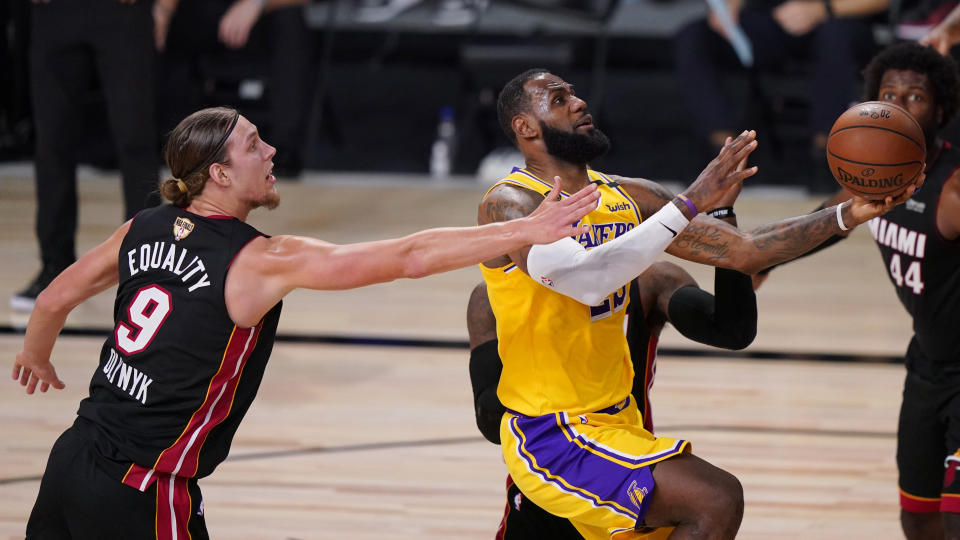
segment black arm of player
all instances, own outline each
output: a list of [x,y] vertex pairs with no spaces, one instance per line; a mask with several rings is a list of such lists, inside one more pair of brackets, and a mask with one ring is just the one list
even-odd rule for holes
[[485,342],[471,349],[469,369],[474,398],[476,420],[478,428],[485,438],[492,443],[500,444],[500,423],[506,409],[497,397],[497,388],[502,370],[502,364],[498,352],[498,340],[494,339]]
[[682,335],[694,341],[722,348],[737,350],[747,347],[755,338],[757,330],[757,310],[756,299],[750,276],[733,270],[717,268],[715,272],[715,296],[695,286],[687,286],[677,289],[670,298],[668,309],[669,320]]

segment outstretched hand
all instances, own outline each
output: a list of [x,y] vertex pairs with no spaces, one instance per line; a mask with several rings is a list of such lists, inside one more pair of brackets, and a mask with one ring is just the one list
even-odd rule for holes
[[48,358],[40,359],[34,358],[22,351],[17,355],[12,372],[12,380],[19,380],[20,386],[26,386],[26,394],[33,394],[39,384],[40,392],[45,392],[52,386],[56,389],[62,389],[66,386],[58,377],[53,366]]
[[952,46],[960,42],[960,28],[956,28],[952,25],[948,24],[944,21],[936,26],[924,37],[918,42],[922,45],[929,46],[935,49],[942,55],[948,55]]
[[263,7],[254,0],[238,0],[231,5],[219,21],[218,37],[229,48],[238,49],[246,45],[252,29],[260,17]]
[[[712,207],[708,208],[703,208],[700,210],[708,211],[714,208],[725,207],[732,207],[741,192],[742,182],[736,182],[726,191],[720,199],[716,201]],[[744,157],[744,159],[738,163],[735,169],[735,172],[741,172],[745,170],[747,165],[747,157]],[[725,145],[731,143],[733,137],[726,137],[725,141]]]
[[577,222],[596,207],[600,196],[595,184],[590,184],[567,198],[558,200],[561,192],[561,184],[560,177],[554,177],[554,186],[537,209],[525,218],[532,222],[530,244],[541,244],[550,243],[566,237],[582,234],[589,231],[589,225],[574,226]]
[[755,174],[759,168],[755,166],[746,168],[745,164],[748,157],[757,147],[756,132],[748,129],[732,140],[728,140],[715,159],[711,161],[698,177],[682,194],[692,201],[698,210],[703,211],[720,206],[722,201],[732,201],[730,190],[737,190],[733,194],[733,200],[739,192],[743,180]]
[[921,173],[920,178],[913,184],[909,186],[902,192],[896,195],[890,195],[881,200],[869,200],[856,196],[851,199],[850,216],[854,222],[848,226],[855,226],[863,223],[873,218],[884,214],[888,212],[898,205],[903,203],[912,197],[916,190],[920,188],[925,180],[925,173]]

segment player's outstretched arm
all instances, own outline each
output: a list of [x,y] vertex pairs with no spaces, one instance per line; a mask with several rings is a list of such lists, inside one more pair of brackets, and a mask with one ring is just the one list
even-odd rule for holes
[[27,394],[33,394],[39,384],[40,392],[46,392],[51,386],[61,390],[65,385],[58,377],[50,359],[52,349],[69,313],[79,304],[118,282],[118,260],[121,243],[130,225],[129,220],[110,236],[107,240],[84,255],[76,262],[61,273],[38,297],[28,322],[22,351],[17,354],[11,377],[25,387]]
[[253,325],[280,299],[295,288],[326,290],[347,289],[404,278],[418,278],[478,263],[529,244],[552,242],[559,238],[581,234],[585,227],[572,225],[594,208],[599,196],[593,184],[565,199],[557,200],[559,182],[538,208],[525,218],[509,222],[473,227],[430,229],[395,239],[343,245],[338,245],[311,238],[288,236],[255,239],[239,253],[228,275],[226,286],[226,300],[229,313],[238,325]]
[[[745,168],[746,159],[756,147],[755,132],[745,131],[735,139],[729,140],[716,159],[712,161],[684,193],[645,212],[648,216],[636,227],[619,237],[587,251],[573,238],[565,238],[550,244],[539,245],[509,254],[513,262],[535,280],[562,294],[586,305],[595,305],[646,269],[688,224],[698,208],[709,208],[739,192],[742,181],[756,172],[756,167]],[[523,214],[536,200],[537,195],[527,190],[506,186],[499,186],[490,192],[481,205],[480,220],[488,222],[507,221]],[[488,266],[501,266],[505,261],[488,261]]]
[[[784,263],[788,263],[794,260],[812,255],[837,243],[848,237],[853,228],[849,228],[845,231],[841,230],[840,232],[830,237],[805,253]],[[849,200],[853,199],[854,195],[846,190],[841,188],[835,195],[817,207],[813,212],[816,212],[828,207],[833,207]],[[779,265],[773,265],[762,270],[753,275],[754,287],[758,289],[769,276],[770,272]]]
[[[839,226],[837,207],[832,206],[810,214],[789,218],[758,227],[750,231],[743,231],[704,214],[698,214],[666,250],[669,254],[695,262],[737,270],[746,274],[753,274],[776,264],[796,258],[817,246],[833,236],[845,232]],[[881,201],[869,201],[856,197],[840,205],[839,217],[847,230],[887,212],[908,199],[916,189],[912,186],[897,197],[889,197]],[[635,200],[643,213],[653,212],[673,195],[659,184],[645,180],[616,178]]]

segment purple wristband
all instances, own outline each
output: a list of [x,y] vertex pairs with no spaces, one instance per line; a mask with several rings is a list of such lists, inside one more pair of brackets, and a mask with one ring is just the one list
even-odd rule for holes
[[686,205],[692,213],[691,217],[695,217],[699,213],[692,201],[682,194],[678,194],[677,197],[686,204]]

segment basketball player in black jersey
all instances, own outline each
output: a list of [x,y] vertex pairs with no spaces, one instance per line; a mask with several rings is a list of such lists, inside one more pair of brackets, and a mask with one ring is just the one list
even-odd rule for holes
[[227,457],[232,438],[256,393],[273,346],[283,296],[295,288],[344,289],[406,277],[415,278],[476,263],[531,242],[551,242],[583,229],[571,226],[597,204],[595,187],[556,202],[556,195],[528,220],[487,227],[432,229],[398,239],[339,246],[310,238],[290,236],[267,237],[243,221],[255,207],[275,207],[279,201],[272,169],[275,149],[259,138],[257,128],[233,109],[218,108],[201,110],[182,121],[169,136],[165,158],[174,177],[160,187],[172,204],[142,211],[56,278],[38,299],[11,374],[29,393],[64,387],[50,362],[51,350],[69,312],[86,299],[116,284],[115,328],[104,344],[88,397],[81,402],[76,421],[54,444],[26,530],[27,539],[82,539],[207,538],[198,479],[208,475]]
[[[930,540],[960,537],[960,327],[960,149],[939,137],[939,133],[955,116],[960,105],[960,79],[955,62],[932,49],[905,42],[881,51],[864,70],[864,99],[886,101],[907,109],[924,129],[927,152],[924,184],[906,203],[867,223],[879,248],[884,266],[903,306],[912,317],[914,333],[906,352],[906,375],[899,421],[897,454],[902,526],[907,539]],[[828,206],[849,199],[850,194],[843,190],[824,205]],[[825,242],[820,249],[846,237],[847,231]]]
[[[649,392],[653,384],[656,367],[656,352],[659,335],[667,321],[672,323],[681,334],[695,341],[723,348],[737,350],[747,347],[755,337],[757,326],[757,305],[750,277],[737,271],[717,268],[715,272],[715,296],[699,288],[692,276],[677,265],[658,261],[634,281],[628,311],[627,335],[634,372],[632,395],[643,414],[644,428],[653,433],[654,429]],[[487,297],[485,283],[481,282],[471,294],[467,312],[467,322],[471,351],[469,368],[478,428],[488,441],[500,444],[500,424],[505,408],[495,394],[502,366],[497,350],[496,321]],[[569,520],[550,514],[525,497],[508,474],[505,511],[496,536],[497,540],[531,540],[541,538],[557,540],[579,540],[583,538]],[[735,226],[735,217],[730,207],[724,207],[718,215]]]

